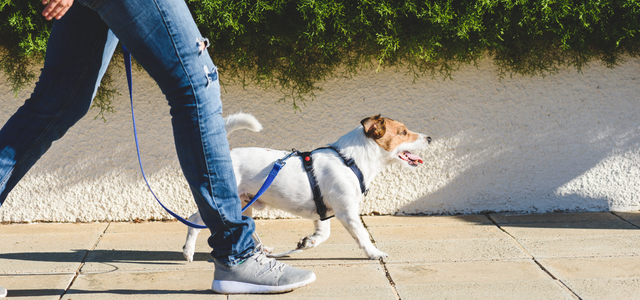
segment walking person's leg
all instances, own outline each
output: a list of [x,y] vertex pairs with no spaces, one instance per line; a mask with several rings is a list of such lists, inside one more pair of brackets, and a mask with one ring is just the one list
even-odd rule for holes
[[293,268],[266,257],[252,239],[255,226],[252,219],[241,215],[241,202],[239,198],[224,125],[217,68],[211,60],[206,49],[207,44],[201,36],[184,0],[156,0],[138,1],[116,0],[78,0],[83,4],[96,11],[134,57],[158,84],[169,103],[178,158],[203,220],[212,233],[208,241],[213,250],[212,254],[216,263],[213,287],[215,291],[226,293],[263,292],[276,292],[289,290],[312,282],[315,278],[313,272]]
[[159,84],[170,104],[177,150],[180,162],[202,216],[212,234],[209,241],[216,264],[213,288],[221,292],[269,292],[289,290],[316,280],[312,272],[292,268],[268,258],[261,251],[257,251],[251,236],[254,228],[252,219],[240,216],[240,208],[221,113],[217,72],[206,51],[201,50],[200,36],[185,4],[180,1],[135,1],[113,0],[112,1],[85,3],[97,11],[109,26],[89,10],[76,4],[54,25],[48,46],[45,66],[32,96],[5,125],[0,132],[0,205],[15,185],[50,146],[52,142],[58,139],[87,112],[97,85],[113,52],[116,39],[107,33],[110,25],[135,57]]
[[[251,219],[241,215],[237,206],[241,203],[238,197],[222,115],[217,72],[206,51],[200,51],[197,39],[201,38],[183,1],[131,1],[111,0],[85,1],[81,2],[97,12],[132,55],[158,84],[169,102],[176,149],[180,164],[205,223],[212,232],[209,242],[213,249],[213,256],[218,259],[233,264],[249,255],[255,246],[251,237],[255,225]],[[204,73],[206,68],[211,73]]]
[[[69,128],[84,116],[90,107],[92,99],[117,44],[117,39],[109,31],[108,27],[101,21],[96,13],[78,5],[66,13],[65,18],[55,21],[50,35],[43,69],[32,95],[4,125],[0,131],[0,207],[9,193],[33,165],[50,147],[53,142],[61,138]],[[0,287],[0,298],[7,296],[7,289]]]

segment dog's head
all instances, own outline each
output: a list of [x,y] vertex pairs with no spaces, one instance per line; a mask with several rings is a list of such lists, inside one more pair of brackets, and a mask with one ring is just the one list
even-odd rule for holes
[[368,117],[361,121],[365,135],[369,138],[373,139],[380,147],[390,153],[391,157],[407,166],[415,167],[423,163],[422,158],[411,153],[411,151],[419,150],[427,147],[431,141],[431,138],[419,133],[415,133],[407,129],[405,125],[400,122],[378,115],[374,116]]

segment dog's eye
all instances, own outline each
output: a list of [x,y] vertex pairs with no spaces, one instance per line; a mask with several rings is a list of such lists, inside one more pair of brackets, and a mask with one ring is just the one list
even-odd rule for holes
[[405,130],[400,134],[405,135],[407,135],[407,131]]

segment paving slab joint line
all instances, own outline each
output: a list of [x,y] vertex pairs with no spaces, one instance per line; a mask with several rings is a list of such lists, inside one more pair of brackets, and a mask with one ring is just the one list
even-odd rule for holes
[[[394,280],[393,280],[384,260],[384,258],[380,258],[379,260],[380,264],[383,269],[385,273],[385,275],[389,282],[393,292],[397,300],[402,300],[396,287]],[[369,234],[369,237],[371,241],[376,246],[376,242],[367,225],[364,221],[364,220],[361,215],[360,218],[363,225]]]
[[67,287],[66,287],[64,291],[61,295],[59,299],[61,300],[66,294],[68,292],[75,282],[75,281],[80,274],[80,271],[84,265],[86,260],[88,256],[97,246],[106,232],[110,226],[112,222],[109,222],[103,231],[99,236],[94,244],[85,254],[81,261],[79,266],[76,271],[74,276]]
[[563,281],[559,279],[549,270],[540,263],[518,240],[518,239],[500,226],[489,214],[485,214],[486,217],[501,231],[515,241],[520,248],[529,256],[530,256],[532,260],[541,270],[547,274],[563,289],[576,299],[582,300],[582,298],[567,285]]
[[611,211],[610,213],[619,218],[625,222],[636,228],[639,228],[640,230],[640,226],[637,225],[627,220],[615,212]]

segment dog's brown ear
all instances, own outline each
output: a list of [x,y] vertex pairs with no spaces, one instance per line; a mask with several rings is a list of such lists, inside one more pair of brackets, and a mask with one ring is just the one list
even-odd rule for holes
[[368,117],[362,120],[361,123],[363,127],[365,135],[370,138],[377,139],[381,138],[386,132],[386,128],[384,120],[380,115],[375,115],[377,116]]

